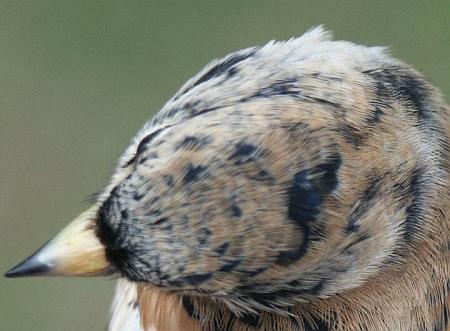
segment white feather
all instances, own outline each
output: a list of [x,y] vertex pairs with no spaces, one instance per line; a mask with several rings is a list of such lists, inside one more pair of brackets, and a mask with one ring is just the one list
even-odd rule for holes
[[137,287],[135,284],[123,279],[118,282],[112,305],[110,311],[110,319],[108,327],[108,331],[142,331],[140,319],[139,307],[137,303]]

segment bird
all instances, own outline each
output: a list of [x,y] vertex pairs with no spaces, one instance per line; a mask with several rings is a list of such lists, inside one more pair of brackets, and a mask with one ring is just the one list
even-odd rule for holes
[[110,276],[119,278],[111,309],[108,331],[285,330],[309,331],[394,330],[450,330],[450,146],[450,109],[440,92],[412,67],[391,56],[386,48],[365,46],[333,39],[331,33],[319,26],[295,38],[240,50],[212,62],[186,83],[136,135],[120,158],[108,183],[95,197],[91,207],[34,254],[6,273],[7,277],[38,276]]

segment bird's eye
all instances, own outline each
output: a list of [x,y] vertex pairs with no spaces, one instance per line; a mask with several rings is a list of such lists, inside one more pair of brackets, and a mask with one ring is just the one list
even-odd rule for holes
[[123,167],[124,168],[125,168],[129,166],[135,162],[138,156],[142,154],[145,150],[147,146],[157,135],[163,131],[166,127],[164,127],[156,130],[144,137],[140,142],[137,147],[136,151],[134,155]]

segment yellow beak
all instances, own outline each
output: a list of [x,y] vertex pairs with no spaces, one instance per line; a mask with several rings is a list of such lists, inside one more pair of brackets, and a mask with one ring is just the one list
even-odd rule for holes
[[95,230],[96,229],[95,220],[97,207],[95,206],[80,215],[65,228],[55,237],[29,257],[10,270],[4,275],[8,277],[45,276],[93,276],[108,275],[113,273],[113,269],[106,258],[105,249],[96,235]]

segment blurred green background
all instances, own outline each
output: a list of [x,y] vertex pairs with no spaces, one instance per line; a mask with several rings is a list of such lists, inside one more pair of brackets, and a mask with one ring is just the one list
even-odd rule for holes
[[[158,110],[177,88],[209,61],[234,50],[252,45],[260,45],[271,39],[284,39],[301,34],[310,27],[322,23],[339,38],[365,44],[391,46],[393,54],[418,68],[449,97],[450,93],[450,1],[220,1],[56,1],[0,1],[0,271],[5,271],[37,248],[86,207],[85,198],[107,181],[116,160],[138,128]],[[114,281],[102,279],[0,279],[0,330],[104,330],[108,308],[113,292]]]

